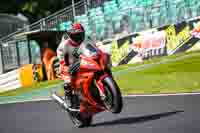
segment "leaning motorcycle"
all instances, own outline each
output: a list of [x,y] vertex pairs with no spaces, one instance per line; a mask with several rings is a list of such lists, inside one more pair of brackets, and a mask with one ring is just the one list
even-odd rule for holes
[[[76,127],[86,127],[91,125],[93,116],[96,114],[107,110],[111,112],[116,114],[121,112],[123,104],[121,93],[119,88],[112,75],[111,68],[111,63],[110,56],[99,49],[95,46],[91,44],[87,44],[82,47],[80,58],[80,68],[76,75],[78,78],[73,86],[73,90],[72,103],[72,108],[68,107],[64,99],[55,92],[52,93],[51,97],[68,112],[69,116]],[[68,68],[66,65],[66,73]]]

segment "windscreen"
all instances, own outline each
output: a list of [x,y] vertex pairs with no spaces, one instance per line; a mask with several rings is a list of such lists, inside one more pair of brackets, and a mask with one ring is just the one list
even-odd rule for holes
[[88,57],[96,56],[98,53],[98,48],[97,47],[93,45],[88,43],[89,44],[85,44],[82,49],[82,54]]

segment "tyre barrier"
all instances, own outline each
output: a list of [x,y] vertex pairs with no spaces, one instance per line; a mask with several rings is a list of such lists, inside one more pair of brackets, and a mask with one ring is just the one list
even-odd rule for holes
[[0,77],[0,93],[3,92],[15,89],[21,87],[22,87],[19,76],[19,69],[12,71],[5,74],[1,74]]
[[43,74],[41,69],[41,65],[39,64],[27,64],[16,70],[11,71],[7,73],[0,75],[0,93],[7,91],[13,90],[21,87],[25,87],[33,85],[35,83],[39,82],[43,80]]

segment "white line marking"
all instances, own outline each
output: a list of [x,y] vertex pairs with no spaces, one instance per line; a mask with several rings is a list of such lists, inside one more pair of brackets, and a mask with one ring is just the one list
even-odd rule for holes
[[152,94],[146,95],[147,94],[142,95],[144,94],[139,95],[141,94],[135,95],[127,95],[123,97],[155,97],[168,96],[179,96],[192,95],[200,95],[200,93],[176,93],[174,94]]
[[[200,95],[200,93],[178,93],[176,94],[154,94],[144,95],[140,94],[136,95],[127,95],[123,96],[124,98],[139,97],[156,97],[171,96],[185,96],[196,95]],[[33,102],[47,101],[51,101],[53,99],[49,98],[42,98],[40,99],[27,100],[23,101],[12,101],[5,103],[0,103],[0,105],[3,104],[7,104],[18,103]]]
[[10,101],[1,103],[0,101],[0,105],[3,104],[10,104],[19,103],[32,102],[46,101],[50,101],[52,99],[50,98],[44,98],[42,99],[37,99],[27,100],[21,101],[23,100],[19,101]]
[[[176,61],[181,60],[186,58],[196,56],[200,54],[198,53],[193,53],[195,54],[180,56],[182,57],[178,57],[174,59],[166,59],[163,61],[155,62],[157,63],[147,64],[139,66],[130,67],[124,70],[119,70],[121,71],[114,72],[114,75],[117,75],[123,73],[125,71],[130,71],[130,70],[134,71],[143,70],[143,69],[158,65],[165,63],[173,62]],[[122,97],[147,97],[164,96],[176,96],[193,95],[200,95],[200,93],[178,93],[174,94],[156,94],[144,95],[140,94],[136,95],[128,95]],[[50,98],[46,98],[44,99],[35,99],[31,100],[19,101],[12,101],[5,103],[1,103],[0,101],[0,104],[18,103],[30,102],[43,101],[47,101],[52,99]],[[49,86],[44,88],[49,88],[49,87],[53,88],[54,86],[56,87],[62,84],[61,82],[60,84]],[[37,91],[39,91],[38,89]]]

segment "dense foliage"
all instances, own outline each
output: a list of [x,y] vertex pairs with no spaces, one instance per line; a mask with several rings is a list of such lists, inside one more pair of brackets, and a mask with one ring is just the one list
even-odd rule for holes
[[31,24],[32,23],[55,12],[65,7],[70,5],[71,3],[71,1],[67,0],[1,0],[0,3],[0,13],[16,14],[21,13],[27,17],[28,17],[29,20]]

